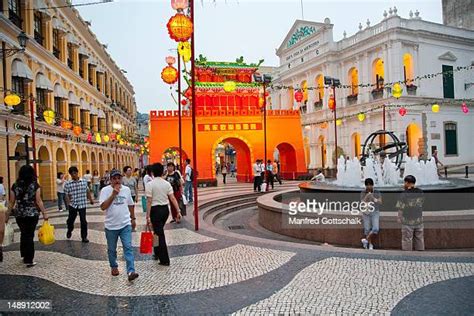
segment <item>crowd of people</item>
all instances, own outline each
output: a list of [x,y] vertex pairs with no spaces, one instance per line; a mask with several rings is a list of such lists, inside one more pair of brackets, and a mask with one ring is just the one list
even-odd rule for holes
[[269,158],[266,163],[261,159],[257,159],[253,166],[253,174],[254,178],[253,185],[254,192],[262,192],[262,184],[266,183],[265,191],[269,191],[271,185],[272,190],[274,189],[274,185],[275,179],[281,186],[282,180],[280,174],[280,166],[279,161],[276,160],[272,162]]

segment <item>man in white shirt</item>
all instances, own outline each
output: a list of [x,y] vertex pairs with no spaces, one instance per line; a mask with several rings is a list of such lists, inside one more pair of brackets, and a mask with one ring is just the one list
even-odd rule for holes
[[325,182],[325,177],[322,171],[322,169],[318,169],[318,173],[314,176],[312,177],[310,181],[317,182]]
[[93,191],[92,190],[92,173],[91,175],[90,170],[86,170],[86,174],[83,177],[84,180],[86,181],[89,188],[89,190]]
[[194,172],[191,166],[191,161],[190,159],[186,159],[185,164],[186,162],[185,173],[185,185],[184,192],[186,197],[188,201],[188,203],[192,203],[193,201],[193,179],[194,175],[193,174]]
[[129,281],[135,280],[139,275],[135,272],[134,261],[134,256],[132,244],[132,228],[134,231],[136,224],[134,210],[134,202],[129,188],[121,184],[122,180],[122,175],[119,170],[113,169],[110,173],[110,178],[111,184],[105,187],[101,190],[99,200],[101,209],[105,212],[105,221],[104,223],[108,249],[108,257],[112,275],[115,276],[119,275],[117,260],[117,250],[116,252],[118,238],[120,237],[123,247],[123,251],[126,262],[127,272]]
[[258,189],[258,192],[261,192],[262,177],[262,173],[261,160],[260,161],[259,158],[253,166],[254,184],[254,191],[255,193]]

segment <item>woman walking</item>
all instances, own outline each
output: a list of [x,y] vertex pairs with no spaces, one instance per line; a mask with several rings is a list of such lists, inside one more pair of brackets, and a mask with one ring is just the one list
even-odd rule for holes
[[[181,176],[181,174],[177,171],[175,166],[173,162],[169,162],[167,165],[167,171],[165,177],[166,181],[167,181],[172,185],[174,195],[179,204],[181,204],[182,196],[182,192],[184,181]],[[179,223],[179,220],[177,220],[177,216],[179,209],[176,209],[172,203],[170,206],[173,220],[171,222]]]
[[63,202],[65,207],[66,205],[66,203],[64,190],[64,186],[66,182],[65,176],[64,173],[58,171],[57,176],[56,182],[57,186],[57,200],[59,213],[63,211]]
[[125,175],[122,179],[122,184],[130,189],[132,198],[135,204],[137,202],[138,198],[138,183],[135,177],[132,176],[132,168],[129,166],[123,167],[123,171]]
[[39,213],[43,213],[43,218],[46,222],[48,218],[41,196],[40,188],[35,175],[35,170],[29,165],[25,165],[20,168],[18,178],[11,188],[9,206],[7,213],[7,219],[12,210],[21,233],[20,242],[20,253],[26,267],[32,267],[37,264],[33,261],[35,252],[34,247],[34,234],[39,218]]
[[151,182],[147,183],[145,189],[147,200],[147,211],[146,218],[148,227],[152,226],[155,238],[158,238],[158,246],[154,247],[154,259],[160,261],[159,264],[162,265],[169,266],[170,262],[164,232],[164,226],[169,216],[169,203],[171,202],[178,212],[176,217],[177,221],[181,221],[181,214],[179,210],[179,206],[174,194],[171,184],[162,178],[164,168],[161,163],[154,163],[151,168],[154,178]]
[[92,183],[92,188],[94,196],[95,200],[96,199],[99,197],[100,187],[100,178],[98,170],[94,170],[93,172]]

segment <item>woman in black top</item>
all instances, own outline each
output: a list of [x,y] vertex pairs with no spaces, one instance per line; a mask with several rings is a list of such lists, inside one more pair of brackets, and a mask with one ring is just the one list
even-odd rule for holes
[[32,267],[37,264],[33,261],[34,257],[34,234],[39,218],[39,213],[42,212],[44,221],[49,220],[41,198],[40,187],[36,178],[34,169],[28,165],[20,167],[18,179],[11,188],[9,204],[7,215],[13,210],[13,214],[20,229],[21,234],[20,243],[20,253],[23,260],[27,267]]

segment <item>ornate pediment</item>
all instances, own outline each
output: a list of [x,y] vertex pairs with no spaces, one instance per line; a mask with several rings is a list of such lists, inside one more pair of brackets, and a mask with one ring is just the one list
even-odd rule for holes
[[455,61],[457,60],[457,58],[452,52],[448,51],[447,52],[439,56],[438,59],[442,60]]
[[333,26],[329,23],[325,24],[325,23],[314,22],[301,20],[296,20],[292,27],[286,36],[284,40],[280,46],[277,50],[277,54],[285,50],[293,48],[297,44],[302,41],[320,32],[324,28],[328,26]]

